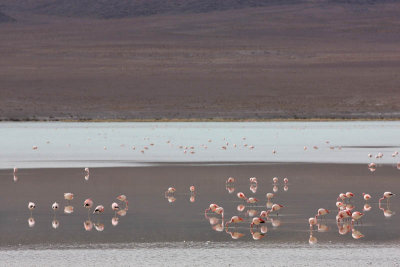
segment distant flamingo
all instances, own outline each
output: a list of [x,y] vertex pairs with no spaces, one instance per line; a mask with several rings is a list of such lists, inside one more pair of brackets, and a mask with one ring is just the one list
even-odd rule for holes
[[279,215],[278,212],[278,211],[285,206],[278,204],[273,204],[270,210],[267,211],[268,215],[269,214],[273,212],[276,212],[277,217]]
[[226,221],[225,227],[228,227],[229,224],[242,222],[244,221],[243,218],[242,218],[238,216],[233,216],[227,223]]
[[104,212],[104,206],[103,205],[100,205],[96,206],[96,207],[93,213],[95,214],[99,214]]
[[126,196],[122,194],[122,195],[117,196],[117,198],[116,199],[122,202],[126,202],[127,201],[127,197]]
[[382,200],[386,199],[389,204],[389,200],[392,196],[396,195],[391,192],[384,192],[383,196],[381,196],[383,197],[379,199],[379,204],[381,201]]
[[256,177],[252,177],[250,178],[249,179],[250,183],[256,183],[257,185],[257,178]]
[[35,208],[36,208],[36,206],[34,202],[29,202],[28,205],[28,209],[30,210],[30,214],[32,218],[32,213]]
[[355,195],[351,192],[346,192],[346,198],[349,200]]
[[265,223],[265,219],[264,221],[263,219],[259,217],[255,217],[252,219],[252,223],[250,224],[250,228],[253,229],[253,226],[256,225],[258,226],[259,225],[263,223]]
[[237,196],[238,198],[244,200],[248,201],[247,200],[247,199],[245,195],[243,194],[245,193],[239,192],[238,191]]
[[229,177],[226,182],[227,183],[234,183],[235,182],[235,178],[231,177]]
[[340,193],[337,199],[338,201],[342,200],[342,201],[346,199],[346,194],[342,193]]
[[55,201],[52,205],[52,210],[53,208],[54,214],[55,214],[59,207],[59,204],[56,202]]
[[318,209],[317,215],[315,216],[316,220],[318,216],[319,217],[329,214],[329,210],[323,208],[319,208],[321,209]]
[[214,211],[215,213],[221,215],[223,220],[224,218],[224,211],[223,207],[217,207]]
[[310,230],[312,230],[314,225],[318,224],[317,223],[317,219],[314,217],[310,217],[308,221],[309,221]]
[[336,207],[338,208],[338,212],[339,211],[345,207],[346,206],[343,202],[339,201],[336,202]]
[[259,201],[255,198],[251,197],[247,199],[247,203],[253,204],[258,202]]
[[115,202],[113,202],[111,206],[112,209],[115,213],[115,217],[117,212],[117,211],[121,210],[120,209],[119,205]]
[[274,195],[273,193],[268,193],[267,192],[266,197],[268,201],[272,199],[273,199]]
[[353,220],[351,221],[357,221],[361,219],[364,215],[363,213],[356,211],[352,213],[352,218]]
[[209,205],[209,208],[205,209],[205,217],[208,218],[207,216],[207,212],[211,210],[212,212],[216,212],[215,211],[219,206],[216,204],[213,203]]
[[370,194],[362,193],[364,200],[367,201],[370,199],[371,199],[371,195]]

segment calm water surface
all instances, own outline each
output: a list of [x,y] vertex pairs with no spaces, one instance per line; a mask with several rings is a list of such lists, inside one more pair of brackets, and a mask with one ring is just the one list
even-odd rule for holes
[[[202,122],[194,123],[72,123],[50,122],[0,123],[0,132],[2,137],[0,141],[0,168],[25,167],[75,167],[134,166],[152,163],[169,162],[317,162],[342,163],[369,163],[368,153],[376,154],[381,151],[385,156],[375,161],[390,164],[397,163],[397,158],[390,157],[394,151],[399,150],[400,122],[355,122],[243,122],[221,123]],[[37,146],[38,150],[33,150],[32,146]],[[315,145],[319,149],[312,149]],[[308,148],[305,152],[304,145]],[[221,147],[226,146],[226,150]],[[274,149],[277,153],[273,154]]]
[[[33,265],[181,265],[189,266],[216,265],[296,265],[301,266],[315,264],[360,266],[367,264],[391,266],[400,265],[400,219],[397,215],[400,200],[398,196],[379,204],[378,200],[385,191],[400,192],[400,171],[397,167],[398,156],[392,157],[399,144],[400,122],[328,122],[324,123],[0,123],[0,131],[3,137],[0,141],[0,261],[10,266]],[[356,196],[346,204],[365,214],[362,220],[352,226],[350,221],[336,222],[336,199],[339,193],[352,191]],[[284,206],[280,212],[269,217],[263,227],[250,228],[251,219],[270,207],[273,202]],[[331,212],[310,231],[307,218],[314,216],[318,208],[326,208]],[[104,205],[106,211],[99,215],[90,213],[82,206],[86,198],[91,198],[95,205]],[[204,212],[211,202],[224,207],[224,217],[211,212]],[[249,204],[237,198],[238,191],[258,199],[257,204]],[[234,215],[242,217],[245,221],[225,228],[225,223]],[[127,214],[117,216],[110,206],[115,200]],[[115,199],[119,194],[126,194],[130,206]],[[29,201],[35,201],[36,207],[31,216],[27,206]],[[68,202],[62,195],[67,192],[74,192],[74,199]],[[365,164],[374,161],[379,166],[371,172]],[[60,208],[55,214],[50,207],[54,201],[59,202]],[[367,202],[362,197],[363,192],[371,193],[372,199]],[[367,157],[368,152],[376,156],[380,151],[384,156],[379,159]],[[275,196],[269,203],[264,195],[274,191]],[[169,186],[174,186],[177,192],[170,194],[165,192]],[[227,177],[236,177],[235,183],[226,185]],[[63,211],[66,206],[73,206],[73,212],[68,214]],[[257,185],[249,183],[249,177],[257,177]],[[87,166],[91,167],[89,177],[82,169]],[[188,192],[191,185],[196,187],[195,193]],[[280,179],[275,185],[271,180],[274,176]],[[283,177],[289,178],[289,183],[283,184]],[[14,176],[12,168],[20,167]]]

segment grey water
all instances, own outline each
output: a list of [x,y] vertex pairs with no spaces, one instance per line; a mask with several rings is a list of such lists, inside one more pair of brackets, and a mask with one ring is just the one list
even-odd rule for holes
[[[145,166],[163,163],[213,163],[274,162],[365,163],[373,162],[388,164],[396,164],[399,158],[390,156],[399,149],[400,121],[347,121],[345,122],[175,122],[146,122],[142,123],[116,122],[103,123],[45,122],[0,122],[0,168],[12,168],[16,166],[22,168],[77,167],[92,167]],[[378,152],[385,154],[382,158],[374,159]],[[370,153],[374,155],[372,159],[366,156]],[[33,146],[38,146],[34,151]]]

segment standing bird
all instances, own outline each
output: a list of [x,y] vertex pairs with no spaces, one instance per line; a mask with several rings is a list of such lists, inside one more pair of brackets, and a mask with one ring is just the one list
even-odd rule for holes
[[165,193],[167,195],[168,194],[172,194],[176,192],[176,189],[173,187],[169,187]]
[[357,221],[361,219],[364,215],[363,213],[356,211],[352,213],[352,222],[355,221]]
[[98,205],[95,209],[93,213],[95,214],[99,214],[104,212],[104,206],[102,205]]
[[344,201],[346,198],[346,194],[342,193],[340,193],[337,199],[337,201]]
[[30,211],[30,215],[32,218],[32,213],[36,206],[34,202],[29,202],[28,204],[28,208]]
[[254,225],[259,225],[266,222],[264,221],[266,220],[261,219],[263,218],[258,217],[254,217],[252,220],[252,222],[250,226],[250,227],[252,230]]
[[223,207],[217,207],[214,212],[222,216],[222,220],[224,220],[224,211]]
[[285,206],[278,204],[273,204],[270,210],[268,211],[271,212],[276,212],[277,216],[278,216],[278,211]]
[[55,201],[52,205],[52,208],[54,212],[54,216],[59,207],[59,204],[56,202]]
[[346,192],[346,194],[345,194],[347,199],[350,201],[350,199],[355,195],[351,192]]
[[256,203],[259,201],[255,198],[251,197],[247,199],[247,203],[252,204]]
[[13,172],[14,176],[18,171],[18,168],[16,167],[14,167]]
[[91,208],[93,205],[93,201],[90,199],[86,199],[84,202],[84,207],[88,209],[92,209]]
[[238,198],[244,200],[248,201],[247,200],[247,199],[243,192],[238,192],[237,195]]
[[215,211],[219,206],[216,204],[213,203],[209,205],[209,208],[205,209],[205,212],[204,213],[206,218],[208,219],[207,212],[211,210],[212,212],[216,212]]
[[318,209],[317,215],[315,216],[316,220],[318,216],[319,217],[329,214],[329,210],[323,208],[319,208],[321,209]]
[[313,230],[313,226],[317,224],[317,219],[314,217],[310,217],[308,221],[309,221],[310,230]]
[[116,214],[120,209],[119,205],[115,202],[113,202],[111,206],[112,209],[115,213],[115,217],[116,215]]
[[234,183],[235,182],[235,178],[231,177],[229,177],[226,182],[227,184],[230,183]]
[[370,199],[371,199],[371,195],[370,194],[362,193],[364,200],[367,201]]
[[382,201],[380,200],[386,199],[389,204],[389,200],[392,196],[396,195],[390,192],[384,192],[383,196],[381,196],[383,197],[379,199],[379,203]]
[[250,178],[249,179],[250,183],[256,183],[257,185],[258,181],[257,183],[257,178],[256,177],[252,177]]
[[122,194],[123,195],[119,195],[116,199],[120,201],[124,202],[128,199],[127,198],[126,196]]
[[272,193],[267,193],[266,196],[266,197],[269,202],[272,198],[273,200],[274,194]]
[[231,217],[230,221],[226,222],[225,227],[229,227],[227,226],[232,223],[237,223],[245,221],[243,220],[244,219],[238,216],[235,216]]
[[64,193],[64,199],[68,201],[69,204],[69,201],[73,200],[74,196],[74,194],[72,193]]

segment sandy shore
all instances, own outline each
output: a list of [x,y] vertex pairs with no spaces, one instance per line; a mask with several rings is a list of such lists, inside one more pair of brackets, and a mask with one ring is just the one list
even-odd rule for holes
[[[200,166],[172,166],[121,168],[92,168],[89,180],[85,182],[83,169],[24,169],[19,171],[17,183],[13,181],[13,176],[10,170],[0,170],[1,217],[0,222],[0,246],[35,245],[79,244],[108,243],[205,241],[218,242],[232,240],[230,235],[225,232],[215,231],[204,216],[204,209],[211,203],[217,203],[225,208],[225,217],[239,215],[249,220],[246,211],[253,209],[259,211],[265,209],[265,193],[273,191],[272,177],[289,177],[288,191],[284,191],[281,180],[274,202],[286,206],[278,217],[272,216],[282,224],[276,228],[267,222],[268,232],[261,242],[309,244],[308,218],[314,215],[317,209],[323,207],[333,211],[323,222],[330,228],[325,234],[315,231],[314,235],[321,244],[385,244],[398,243],[400,239],[399,228],[400,217],[395,214],[390,218],[386,218],[378,207],[377,199],[385,191],[400,192],[398,180],[399,170],[390,166],[380,167],[378,173],[371,173],[364,165],[318,164],[267,164],[263,165]],[[334,219],[335,205],[337,193],[351,191],[356,194],[353,203],[358,211],[365,205],[360,193],[367,192],[374,196],[370,203],[372,210],[366,213],[362,224],[355,226],[365,237],[355,241],[350,234],[340,235]],[[83,206],[83,200],[90,197],[96,204],[103,204],[106,209],[103,215],[91,215],[92,223],[102,223],[105,227],[104,231],[85,231],[83,224],[87,217],[87,212]],[[244,212],[239,212],[235,209],[242,202],[233,194],[229,194],[225,187],[225,179],[230,176],[236,177],[235,193],[241,191],[248,195],[260,199],[260,204],[255,207],[247,207]],[[75,207],[74,213],[67,215],[59,211],[57,215],[60,225],[58,229],[52,229],[53,214],[50,207],[54,201],[60,202],[62,208],[67,204],[63,197],[64,192],[74,192],[75,198],[70,204]],[[129,209],[126,216],[119,218],[119,224],[115,227],[110,224],[113,214],[110,207],[116,196],[123,193],[129,198]],[[254,242],[251,236],[248,222],[231,229],[245,234],[238,242]],[[30,216],[27,206],[28,201],[34,201],[37,207],[33,214],[35,226],[29,229],[27,220]],[[170,186],[176,186],[175,202],[169,203],[163,193]],[[259,180],[257,193],[250,193],[248,177],[257,176]],[[190,203],[189,185],[197,186],[195,202]],[[392,198],[390,209],[396,212],[399,204],[399,197]]]

